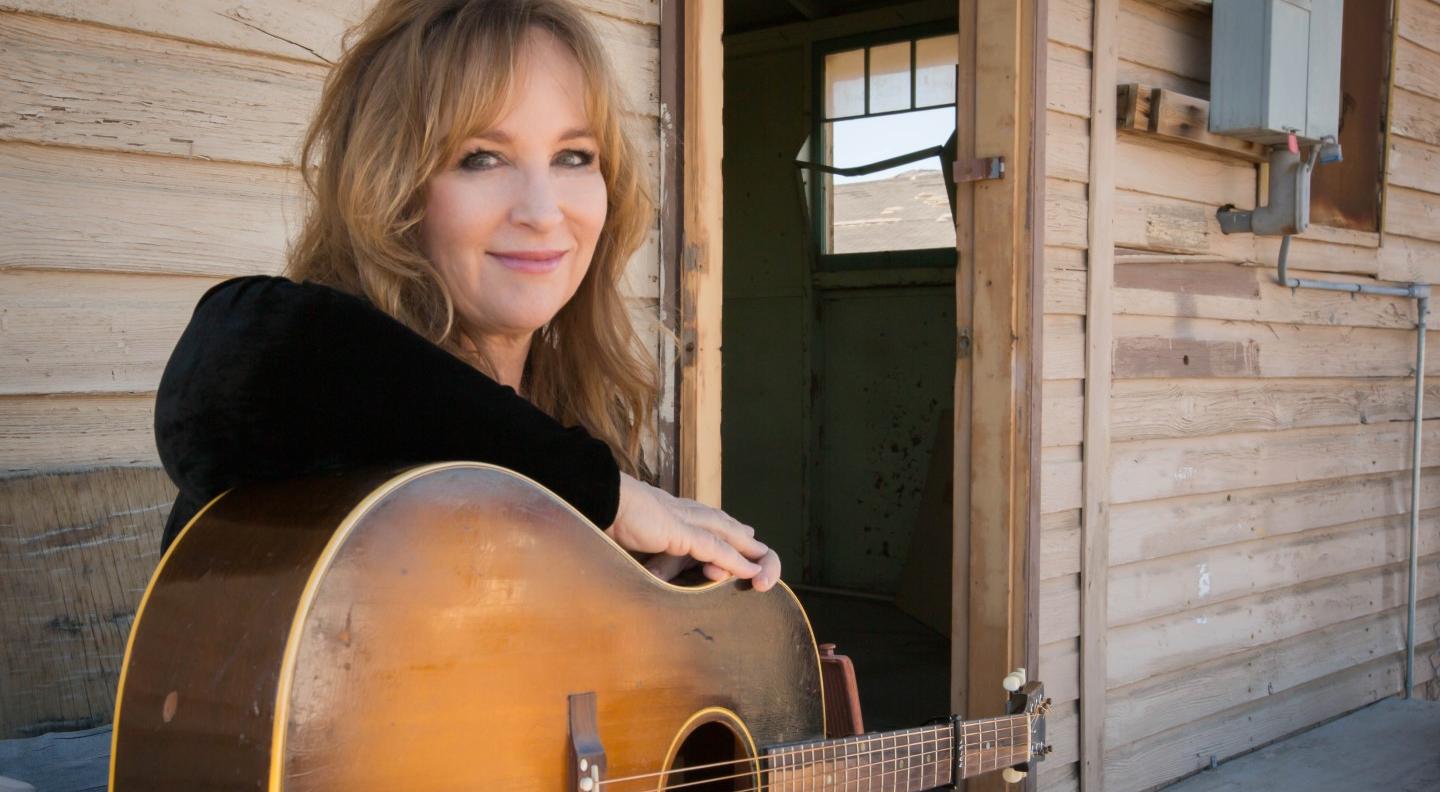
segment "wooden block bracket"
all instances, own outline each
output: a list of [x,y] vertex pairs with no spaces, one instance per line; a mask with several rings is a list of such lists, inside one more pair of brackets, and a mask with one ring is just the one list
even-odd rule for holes
[[1117,85],[1117,130],[1126,133],[1152,136],[1163,140],[1257,163],[1266,161],[1265,147],[1238,138],[1210,133],[1208,129],[1208,101],[1169,90],[1135,83]]

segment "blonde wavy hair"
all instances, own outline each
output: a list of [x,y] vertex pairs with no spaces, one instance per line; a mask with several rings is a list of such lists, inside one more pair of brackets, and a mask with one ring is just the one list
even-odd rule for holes
[[658,369],[639,341],[618,286],[627,261],[642,243],[654,212],[643,159],[624,129],[625,104],[609,60],[583,13],[568,0],[381,0],[347,36],[345,52],[328,77],[300,156],[309,198],[307,217],[288,258],[288,277],[322,283],[364,298],[408,327],[494,378],[492,364],[463,344],[451,294],[421,250],[418,237],[426,181],[456,155],[466,138],[497,123],[510,93],[527,32],[534,26],[548,31],[572,51],[586,79],[586,102],[608,196],[607,214],[588,271],[573,298],[533,337],[522,388],[532,403],[566,425],[578,424],[608,444],[621,468],[632,476],[652,478],[641,451],[642,433],[653,418],[658,391]]

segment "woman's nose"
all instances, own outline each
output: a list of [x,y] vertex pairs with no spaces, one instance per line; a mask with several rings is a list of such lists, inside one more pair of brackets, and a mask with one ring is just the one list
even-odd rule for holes
[[547,167],[542,173],[532,170],[526,171],[511,212],[511,219],[513,223],[532,227],[542,231],[551,228],[563,220],[563,214],[560,204],[561,197],[553,176]]

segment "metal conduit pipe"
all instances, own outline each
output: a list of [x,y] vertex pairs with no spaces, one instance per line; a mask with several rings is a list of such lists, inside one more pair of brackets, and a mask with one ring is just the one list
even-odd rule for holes
[[1428,284],[1413,283],[1402,286],[1381,286],[1287,277],[1287,269],[1290,235],[1285,235],[1282,240],[1278,263],[1277,282],[1289,288],[1311,288],[1356,293],[1405,297],[1417,300],[1417,330],[1413,435],[1412,449],[1407,601],[1406,654],[1404,682],[1405,699],[1413,697],[1415,634],[1417,598],[1421,455],[1422,432],[1424,409],[1424,383],[1426,338],[1430,289]]

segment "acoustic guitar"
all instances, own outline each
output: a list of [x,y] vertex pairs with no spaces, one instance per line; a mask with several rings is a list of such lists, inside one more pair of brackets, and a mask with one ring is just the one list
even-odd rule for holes
[[191,521],[161,561],[141,601],[120,675],[109,773],[114,792],[177,790],[359,791],[364,790],[689,790],[919,790],[949,785],[959,778],[1027,763],[1044,752],[1044,695],[1033,681],[1012,696],[1013,715],[974,721],[953,718],[911,729],[827,739],[817,645],[799,602],[783,584],[762,594],[735,580],[688,587],[662,582],[559,497],[519,474],[487,464],[455,462],[242,487],[214,499]]

